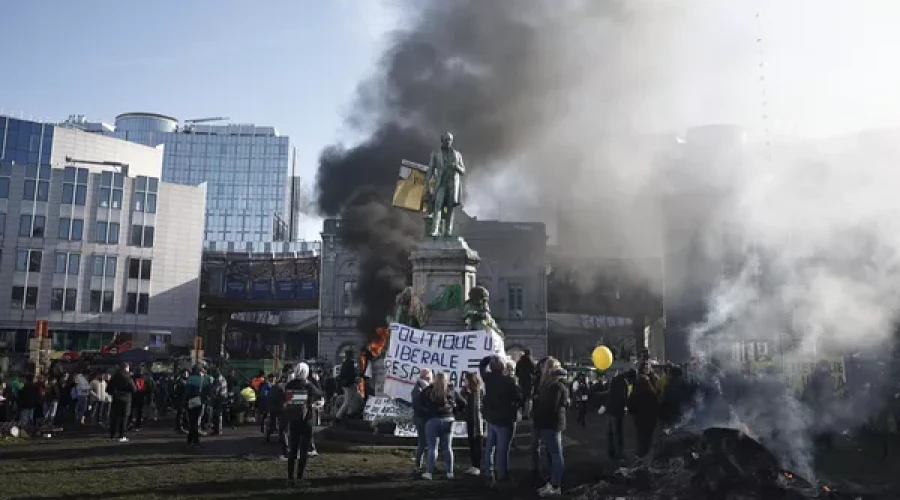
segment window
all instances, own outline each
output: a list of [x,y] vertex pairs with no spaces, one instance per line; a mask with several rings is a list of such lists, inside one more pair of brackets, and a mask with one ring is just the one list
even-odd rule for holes
[[6,214],[7,213],[0,213],[0,235],[5,234]]
[[16,271],[36,272],[41,272],[42,252],[38,250],[19,249],[17,250]]
[[343,315],[353,315],[355,310],[354,306],[356,298],[356,294],[358,286],[356,281],[344,281],[343,298]]
[[28,237],[42,238],[44,236],[46,217],[41,215],[24,214],[20,216],[20,221],[19,236]]
[[161,334],[150,334],[148,338],[149,338],[148,343],[150,348],[159,347],[165,347],[166,343],[166,336]]
[[515,284],[509,285],[509,313],[511,317],[518,318],[522,318],[524,309],[523,307],[524,301],[524,289],[521,285]]
[[151,226],[147,226],[133,225],[131,231],[131,239],[130,243],[132,246],[145,247],[153,247],[155,227]]
[[92,275],[96,277],[101,277],[114,278],[116,274],[116,270],[117,258],[114,256],[94,255],[92,265]]
[[58,231],[58,238],[62,240],[81,241],[83,236],[84,219],[80,219],[60,218],[60,221]]
[[144,315],[148,314],[149,306],[149,293],[128,293],[127,296],[126,313],[135,314],[140,314]]
[[134,210],[140,212],[155,213],[157,204],[158,178],[139,176],[135,180]]
[[55,273],[60,274],[67,274],[75,276],[79,275],[80,261],[80,253],[75,253],[57,252],[55,256]]
[[103,291],[91,290],[89,312],[112,312],[113,309],[114,295],[112,291]]
[[26,166],[26,171],[24,189],[23,201],[39,201],[44,202],[48,201],[49,189],[49,182],[51,173],[51,169],[49,165],[42,165],[39,167],[33,164]]
[[98,199],[98,206],[105,208],[121,209],[122,204],[124,185],[124,175],[117,172],[105,171],[101,173],[101,182],[100,191]]
[[8,199],[9,197],[10,176],[11,176],[12,167],[11,163],[7,163],[3,162],[5,163],[0,163],[0,199]]
[[69,289],[55,288],[52,289],[51,302],[51,310],[56,311],[76,311],[77,289],[71,288]]
[[128,278],[133,279],[150,280],[151,274],[151,261],[146,259],[129,259],[129,271]]
[[38,287],[31,287],[13,286],[12,290],[11,309],[36,309],[38,294]]
[[97,243],[118,244],[119,240],[119,231],[120,225],[118,223],[103,221],[97,221],[95,233]]
[[69,166],[64,168],[64,174],[62,196],[62,204],[71,204],[83,206],[86,204],[86,199],[88,179],[88,169]]

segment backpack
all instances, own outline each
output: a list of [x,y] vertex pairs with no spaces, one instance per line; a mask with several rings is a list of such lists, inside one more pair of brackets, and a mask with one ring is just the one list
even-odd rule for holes
[[145,382],[142,376],[135,379],[136,392],[144,392],[145,390]]
[[309,393],[308,389],[304,387],[295,389],[285,388],[284,405],[283,415],[289,421],[307,421],[310,415]]

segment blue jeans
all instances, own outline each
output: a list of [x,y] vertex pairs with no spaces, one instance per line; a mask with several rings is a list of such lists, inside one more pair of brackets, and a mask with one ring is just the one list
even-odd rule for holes
[[540,439],[550,457],[551,467],[550,484],[556,487],[560,487],[562,481],[564,469],[564,463],[562,441],[562,433],[558,431],[542,429],[539,432]]
[[433,418],[427,421],[425,428],[428,447],[427,454],[427,465],[426,472],[433,473],[435,463],[438,451],[438,444],[440,441],[440,449],[443,454],[447,473],[452,475],[454,460],[452,449],[452,432],[453,420]]
[[[513,427],[503,426],[488,423],[485,449],[482,464],[482,474],[485,478],[490,479],[492,471],[496,470],[496,480],[501,481],[509,479],[508,468],[509,454],[511,442],[513,434]],[[494,460],[496,454],[496,469],[494,469]]]
[[417,447],[415,455],[415,466],[417,469],[422,467],[422,459],[424,458],[427,447],[426,426],[427,421],[423,418],[416,417],[414,420],[414,424],[417,434]]
[[79,397],[76,402],[76,419],[77,423],[81,423],[86,416],[89,408],[89,402],[87,397]]
[[30,425],[34,425],[34,414],[35,410],[32,408],[27,409],[20,409],[19,421]]

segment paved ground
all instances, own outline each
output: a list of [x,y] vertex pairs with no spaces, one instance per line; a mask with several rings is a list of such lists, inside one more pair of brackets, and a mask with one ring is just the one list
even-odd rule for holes
[[[284,486],[285,464],[276,460],[279,450],[275,444],[267,445],[252,426],[240,428],[224,436],[205,438],[201,450],[189,450],[184,443],[184,437],[171,432],[169,426],[161,424],[132,436],[131,442],[124,444],[110,442],[99,432],[68,432],[52,438],[0,443],[0,498],[14,500],[49,499],[103,499],[222,498],[267,499],[296,498],[299,492]],[[395,449],[359,449],[336,451],[321,443],[321,456],[310,461],[303,498],[328,500],[344,499],[367,492],[383,498],[412,499],[434,498],[461,499],[497,498],[499,493],[486,489],[478,479],[466,477],[428,482],[415,479],[411,473],[410,451]],[[601,418],[593,415],[586,430],[571,426],[566,452],[567,486],[602,478],[604,441]],[[820,461],[824,468],[857,478],[890,476],[897,468],[900,449],[893,450],[888,460],[881,459],[880,450],[843,443],[837,452],[824,455]],[[514,452],[513,469],[519,480],[519,488],[503,492],[503,498],[535,498],[534,488],[527,477],[527,451]],[[457,477],[469,463],[467,455],[460,453],[457,457]]]

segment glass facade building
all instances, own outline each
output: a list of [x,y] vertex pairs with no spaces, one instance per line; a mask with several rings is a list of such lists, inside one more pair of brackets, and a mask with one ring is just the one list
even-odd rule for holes
[[206,217],[204,239],[206,248],[224,251],[263,251],[273,243],[290,240],[289,206],[290,138],[278,135],[275,128],[240,124],[210,125],[189,121],[180,126],[175,118],[149,113],[127,113],[117,116],[115,131],[107,134],[118,138],[150,146],[164,145],[162,181],[190,185],[208,182]]

